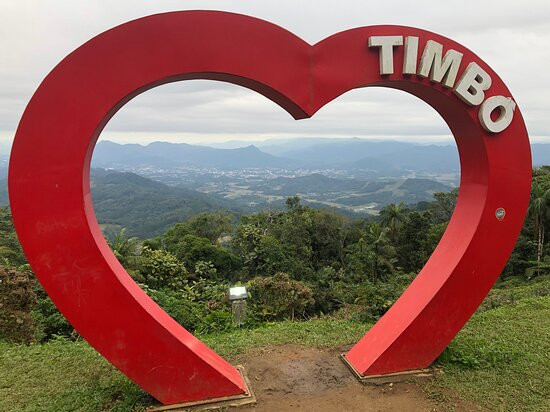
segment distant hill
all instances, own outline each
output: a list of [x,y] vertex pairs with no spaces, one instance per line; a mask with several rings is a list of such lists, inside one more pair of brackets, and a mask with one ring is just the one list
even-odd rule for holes
[[[372,210],[377,210],[389,203],[401,203],[412,204],[423,201],[432,201],[434,192],[448,192],[454,187],[431,179],[419,178],[372,180],[349,179],[332,178],[317,173],[309,175],[291,178],[283,177],[276,178],[249,185],[249,189],[255,192],[259,196],[277,196],[282,198],[299,194],[305,202],[317,202],[317,204],[331,205],[335,207],[341,206],[354,208],[371,205]],[[250,193],[246,197],[251,198]]]
[[[424,145],[399,141],[377,141],[355,138],[289,138],[269,140],[252,145],[237,141],[220,144],[215,147],[178,143],[154,142],[147,145],[131,144],[119,144],[108,141],[100,141],[95,148],[92,163],[93,167],[134,171],[139,169],[150,168],[161,170],[167,170],[182,167],[205,168],[213,168],[221,170],[264,169],[290,169],[288,170],[335,168],[346,170],[358,170],[375,172],[374,176],[405,176],[404,171],[435,173],[457,173],[459,169],[459,160],[457,148],[454,144],[440,145]],[[533,166],[550,165],[550,144],[535,143],[531,145]],[[0,180],[7,175],[8,155],[0,155]]]
[[[169,227],[188,218],[193,215],[202,212],[224,210],[240,213],[244,211],[238,204],[227,199],[220,198],[182,187],[172,187],[131,173],[111,171],[99,169],[91,169],[91,189],[94,208],[98,221],[106,232],[118,231],[122,227],[126,227],[128,235],[143,238],[148,238],[164,232]],[[0,205],[8,205],[7,179],[1,179],[0,184]]]
[[[94,167],[121,169],[145,168],[168,169],[187,167],[226,169],[236,170],[249,168],[276,169],[324,168],[329,167],[350,170],[356,169],[375,172],[379,175],[398,175],[400,171],[415,171],[433,173],[458,173],[459,167],[458,150],[454,144],[444,145],[424,145],[395,141],[374,141],[356,138],[346,139],[298,139],[275,140],[275,143],[263,142],[260,148],[253,145],[236,148],[218,148],[180,143],[154,142],[144,146],[136,144],[119,144],[108,141],[100,141],[95,149],[92,163]],[[550,144],[533,144],[532,149],[534,166],[550,164]]]
[[351,163],[353,168],[381,171],[388,170],[410,170],[428,172],[446,172],[453,171],[458,172],[460,169],[458,151],[455,146],[449,146],[428,145],[424,146],[410,146],[394,152],[382,154],[377,157],[367,157]]
[[436,172],[457,172],[459,168],[457,150],[455,146],[420,145],[394,141],[371,141],[363,139],[296,139],[296,141],[286,140],[278,144],[262,146],[263,151],[253,145],[228,149],[178,143],[154,142],[144,146],[136,144],[119,144],[108,141],[100,141],[95,149],[92,164],[95,167],[119,169],[137,169],[141,168],[170,169],[181,167],[191,167],[225,169],[273,168],[288,169],[335,167],[345,169],[358,169],[375,171],[381,173],[405,170]]
[[[271,143],[267,141],[259,145],[260,149],[266,153],[291,159],[301,163],[305,166],[330,167],[339,167],[347,169],[362,169],[380,172],[393,172],[399,170],[406,170],[436,172],[455,172],[459,170],[459,162],[458,151],[455,144],[437,145],[433,144],[427,145],[397,141],[376,141],[356,138],[326,139],[317,138],[307,139],[295,138]],[[550,165],[550,144],[531,144],[533,162],[533,166]]]
[[334,199],[333,202],[347,206],[358,206],[375,203],[380,207],[390,203],[398,203],[413,204],[424,201],[432,201],[434,192],[447,192],[453,189],[453,187],[430,179],[412,178],[406,179],[370,182],[364,186],[361,192],[340,196]]
[[[292,149],[287,151],[282,150],[282,145],[272,147],[271,150],[275,149],[280,156],[307,163],[320,166],[349,165],[364,158],[375,158],[404,150],[415,146],[414,144],[392,141],[373,141],[361,139],[330,139],[326,142],[316,139],[314,144],[307,146],[303,146],[296,148],[298,144],[286,143]],[[264,150],[269,151],[270,147],[266,146]]]
[[94,151],[92,162],[93,167],[110,168],[146,167],[171,168],[180,166],[211,167],[222,169],[269,168],[283,168],[297,166],[296,162],[292,160],[274,156],[263,152],[253,145],[234,149],[224,149],[179,143],[154,142],[144,146],[136,144],[119,144],[108,141],[100,141]]
[[331,192],[354,191],[360,190],[365,184],[365,182],[352,179],[341,179],[329,177],[319,173],[316,173],[308,175],[291,178],[285,177],[280,177],[263,181],[259,183],[250,185],[250,189],[263,192],[263,193],[287,196],[293,196],[299,193],[324,193]]
[[531,144],[533,165],[535,166],[550,165],[550,144],[537,144]]
[[181,187],[173,187],[130,173],[124,173],[97,169],[93,169],[91,177],[91,188],[94,207],[99,222],[103,224],[123,226],[127,228],[128,234],[142,238],[152,237],[165,231],[168,227],[185,220],[192,215],[202,212],[221,210],[229,210],[237,213],[243,211],[237,204],[227,199],[219,198],[193,190]]

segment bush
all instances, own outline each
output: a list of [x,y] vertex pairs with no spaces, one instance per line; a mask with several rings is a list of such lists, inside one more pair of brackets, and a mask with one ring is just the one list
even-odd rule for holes
[[357,282],[352,280],[342,269],[338,271],[331,267],[324,267],[316,273],[316,279],[310,283],[314,292],[315,306],[315,312],[322,314],[329,314],[340,309],[342,306],[355,303],[358,297]]
[[317,272],[318,282],[314,285],[315,313],[328,314],[339,312],[336,316],[343,317],[350,315],[352,319],[364,322],[377,321],[393,305],[414,278],[415,274],[406,274],[398,273],[391,276],[385,281],[372,281],[365,279],[361,281],[356,280],[355,276],[346,274],[343,270],[336,271],[327,267]]
[[400,274],[392,276],[387,282],[378,282],[372,283],[367,281],[358,286],[359,299],[356,301],[363,306],[363,311],[360,316],[359,320],[364,321],[376,321],[386,313],[413,280],[416,274],[413,273],[409,274]]
[[198,261],[211,262],[216,269],[216,273],[227,276],[231,275],[240,268],[240,261],[238,257],[221,246],[212,244],[208,239],[198,237],[191,235],[185,235],[176,243],[172,245],[167,245],[168,250],[172,252],[175,256],[189,268],[194,268]]
[[175,291],[167,289],[155,290],[145,287],[143,288],[152,299],[160,306],[177,322],[189,331],[192,332],[199,328],[202,320],[206,316],[207,310],[205,305],[187,299],[182,291]]
[[37,304],[33,307],[32,316],[36,325],[35,334],[35,339],[42,342],[57,337],[74,338],[77,334],[72,326],[58,310],[46,293],[39,285],[35,290],[38,297]]
[[199,333],[219,332],[230,329],[232,320],[230,307],[227,297],[228,285],[203,279],[189,283],[179,290],[173,290],[166,288],[158,290],[152,289],[145,285],[141,285],[147,294],[175,320],[189,331]]
[[153,289],[169,288],[175,290],[183,288],[186,283],[189,276],[188,272],[184,265],[174,255],[167,251],[163,250],[153,250],[146,246],[144,246],[141,253],[139,268],[139,273],[134,276],[139,283],[144,283],[149,287]]
[[197,261],[195,264],[194,271],[195,275],[200,278],[211,279],[215,279],[217,276],[217,270],[211,261]]
[[303,283],[299,281],[293,280],[285,273],[280,272],[271,277],[256,277],[249,282],[249,289],[251,296],[250,303],[255,315],[264,321],[269,320],[274,320],[293,319],[296,317],[304,317],[306,311],[313,306],[315,302],[312,290]]
[[0,340],[19,343],[30,343],[34,338],[35,325],[31,315],[31,311],[37,301],[37,297],[33,290],[35,281],[31,274],[27,272],[19,272],[12,268],[0,267]]

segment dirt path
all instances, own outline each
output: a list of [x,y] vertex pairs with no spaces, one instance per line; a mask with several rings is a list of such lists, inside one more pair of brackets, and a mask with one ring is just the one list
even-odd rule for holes
[[[259,349],[248,353],[237,359],[238,363],[244,365],[257,401],[257,405],[242,408],[239,410],[268,412],[297,411],[333,412],[372,411],[436,411],[441,410],[437,403],[427,398],[425,393],[416,385],[411,383],[397,383],[378,386],[362,385],[356,380],[338,357],[344,348],[322,350],[290,345]],[[475,410],[459,405],[453,409],[459,411]]]

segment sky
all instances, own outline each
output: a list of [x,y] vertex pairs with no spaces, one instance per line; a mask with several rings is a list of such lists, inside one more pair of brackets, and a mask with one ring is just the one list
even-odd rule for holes
[[[449,37],[475,52],[495,70],[508,86],[523,114],[532,142],[550,142],[550,69],[550,1],[485,0],[455,2],[429,1],[397,1],[259,0],[219,1],[141,0],[91,1],[69,0],[0,0],[0,141],[0,153],[7,153],[20,118],[30,97],[50,70],[69,53],[94,36],[112,27],[133,19],[156,13],[178,10],[211,9],[243,13],[273,22],[291,31],[312,44],[337,32],[356,27],[380,24],[392,24],[413,26]],[[145,144],[152,141],[165,141],[210,144],[233,140],[252,142],[273,138],[312,137],[356,137],[424,142],[452,142],[450,131],[438,114],[422,101],[401,91],[373,88],[350,91],[322,109],[311,119],[295,121],[282,109],[262,96],[241,87],[220,82],[195,80],[175,83],[158,87],[141,94],[128,103],[111,119],[100,138],[125,143]]]

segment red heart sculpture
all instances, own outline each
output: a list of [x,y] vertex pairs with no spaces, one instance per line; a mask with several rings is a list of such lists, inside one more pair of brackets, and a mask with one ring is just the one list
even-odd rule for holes
[[[296,119],[310,117],[324,105],[349,90],[360,87],[381,86],[404,90],[427,102],[444,118],[456,138],[461,162],[461,182],[457,206],[443,238],[422,271],[384,317],[383,317],[345,357],[361,374],[379,374],[426,367],[441,353],[483,300],[505,265],[521,228],[529,200],[531,169],[530,149],[527,134],[519,109],[515,110],[510,124],[500,133],[486,132],[483,124],[496,119],[478,118],[479,107],[465,104],[452,89],[422,76],[402,74],[404,46],[390,48],[396,73],[381,75],[385,62],[380,59],[381,47],[367,47],[372,36],[417,36],[421,48],[430,40],[463,54],[459,72],[464,73],[467,64],[475,61],[493,80],[485,95],[510,97],[510,93],[498,76],[473,53],[451,40],[423,30],[397,26],[362,27],[338,33],[312,46],[278,26],[250,17],[223,12],[191,11],[154,15],[126,23],[97,36],[69,55],[46,77],[28,104],[17,131],[10,160],[9,181],[10,199],[16,230],[31,266],[54,303],[79,332],[99,352],[137,384],[165,404],[244,393],[245,386],[238,371],[174,321],[137,286],[110,251],[97,224],[90,193],[89,170],[93,148],[102,129],[115,112],[136,95],[161,84],[188,79],[214,79],[241,85],[259,92],[288,111]],[[409,64],[418,62],[409,52]]]

